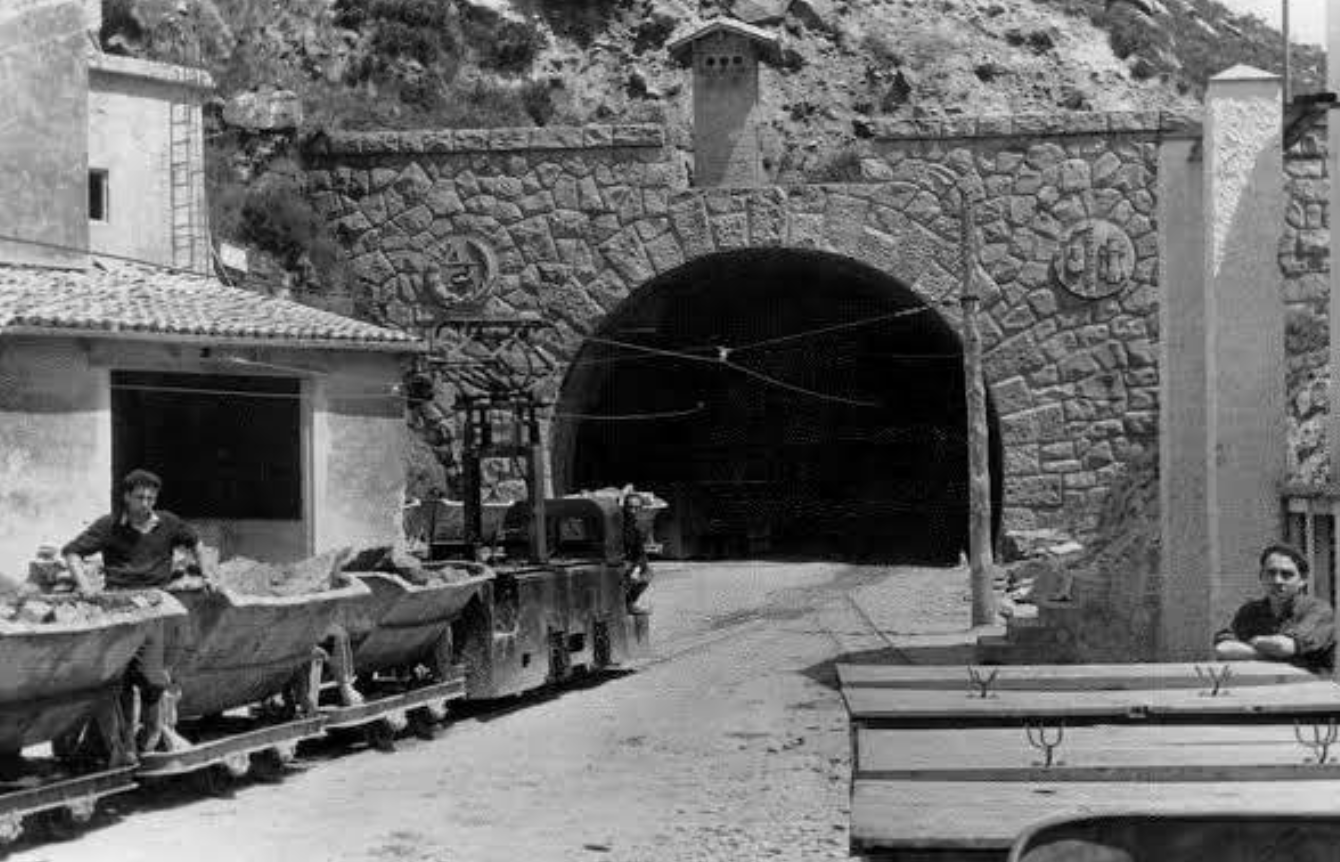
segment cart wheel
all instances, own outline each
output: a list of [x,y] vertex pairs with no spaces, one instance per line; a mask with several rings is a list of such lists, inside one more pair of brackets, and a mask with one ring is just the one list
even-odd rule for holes
[[381,718],[367,725],[365,732],[368,744],[379,751],[390,752],[395,751],[395,738],[396,732],[386,718]]
[[227,769],[221,764],[216,763],[189,773],[189,779],[195,792],[210,796],[225,796],[232,792],[233,777]]
[[267,755],[271,757],[277,762],[282,765],[287,765],[293,761],[296,757],[298,744],[296,740],[277,744],[266,751]]
[[412,711],[408,714],[410,730],[418,739],[431,740],[436,737],[438,723],[426,706]]
[[86,797],[70,801],[62,810],[64,815],[68,817],[74,824],[86,824],[92,819],[96,811],[98,801],[96,797]]
[[240,779],[246,776],[250,769],[250,753],[242,752],[226,755],[222,761],[222,766],[229,776]]
[[9,844],[17,840],[23,834],[23,816],[17,813],[0,814],[0,844]]
[[442,723],[446,721],[449,713],[449,701],[426,703],[423,707],[425,713],[433,723]]
[[263,781],[276,781],[282,778],[295,758],[297,746],[297,742],[287,742],[278,744],[259,753],[252,763],[252,773],[259,779]]

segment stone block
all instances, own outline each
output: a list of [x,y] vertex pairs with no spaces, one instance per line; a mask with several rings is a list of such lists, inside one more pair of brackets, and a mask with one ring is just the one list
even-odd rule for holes
[[1064,460],[1074,460],[1076,452],[1075,442],[1066,440],[1044,444],[1040,448],[1041,459],[1045,461]]
[[584,142],[582,127],[561,126],[537,128],[531,131],[531,148],[536,149],[577,149],[582,147]]
[[1012,506],[1051,507],[1061,506],[1063,502],[1062,480],[1060,476],[1019,476],[1004,478],[1004,497]]
[[1040,472],[1040,464],[1036,445],[1017,444],[1005,448],[1003,471],[1005,476],[1033,475]]
[[662,147],[665,142],[665,132],[663,126],[651,124],[626,124],[613,127],[612,132],[612,141],[615,146],[628,147]]
[[583,147],[590,148],[610,147],[613,143],[613,128],[606,125],[590,125],[583,127]]
[[1033,399],[1031,390],[1024,378],[1016,377],[993,385],[990,389],[997,411],[1002,416],[1010,415],[1033,407]]
[[1060,189],[1064,192],[1075,192],[1084,190],[1090,187],[1091,183],[1090,163],[1081,159],[1068,159],[1060,164],[1058,183]]
[[984,356],[984,375],[989,382],[994,382],[1011,377],[1038,367],[1043,362],[1031,333],[1025,331],[1002,342]]
[[1100,401],[1105,400],[1109,401],[1123,399],[1126,391],[1124,381],[1120,372],[1106,371],[1089,377],[1079,382],[1079,393],[1088,399]]
[[1157,414],[1153,412],[1129,411],[1124,416],[1124,432],[1131,437],[1152,437],[1156,435],[1158,430]]

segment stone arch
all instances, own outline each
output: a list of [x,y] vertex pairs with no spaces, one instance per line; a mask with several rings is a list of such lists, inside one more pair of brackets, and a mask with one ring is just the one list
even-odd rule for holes
[[[966,438],[960,342],[956,326],[918,291],[862,260],[813,248],[757,247],[705,253],[647,280],[602,318],[566,370],[553,420],[553,476],[558,492],[631,481],[670,498],[673,513],[666,537],[683,555],[773,552],[947,561],[966,545]],[[1002,490],[1002,453],[992,408],[992,484],[998,525]],[[721,365],[718,347],[726,347],[733,367]]]

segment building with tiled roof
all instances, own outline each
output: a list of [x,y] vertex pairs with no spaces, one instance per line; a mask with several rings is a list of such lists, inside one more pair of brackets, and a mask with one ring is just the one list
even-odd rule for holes
[[213,278],[149,265],[99,259],[84,269],[65,270],[33,266],[0,266],[0,335],[53,335],[114,337],[190,343],[227,344],[405,352],[419,350],[419,343],[412,335],[294,302],[228,286]]
[[117,502],[121,475],[145,467],[164,477],[160,505],[188,519],[220,554],[284,562],[347,544],[390,544],[401,539],[407,432],[400,384],[407,359],[424,346],[404,332],[224,284],[214,276],[204,197],[201,108],[213,83],[203,71],[102,55],[84,28],[96,31],[98,0],[45,0],[13,12],[6,31],[21,34],[20,44],[6,45],[13,74],[0,76],[0,97],[14,122],[0,124],[0,155],[11,169],[0,175],[0,370],[0,572],[18,576],[40,545],[60,545]]

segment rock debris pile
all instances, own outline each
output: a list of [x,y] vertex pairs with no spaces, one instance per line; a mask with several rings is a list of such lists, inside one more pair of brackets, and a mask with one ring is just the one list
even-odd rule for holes
[[53,625],[72,626],[102,624],[134,620],[155,615],[163,601],[163,595],[155,590],[106,593],[85,597],[70,595],[44,595],[33,592],[12,592],[0,598],[0,634],[13,634],[29,632]]
[[342,586],[346,578],[341,572],[352,553],[348,548],[324,553],[292,564],[272,564],[237,556],[220,564],[215,579],[219,585],[239,594],[274,597],[286,597],[322,592]]
[[345,564],[344,570],[351,573],[366,572],[378,572],[394,574],[417,586],[433,586],[460,582],[485,571],[481,565],[460,561],[438,561],[427,563],[403,551],[385,546],[363,549]]

